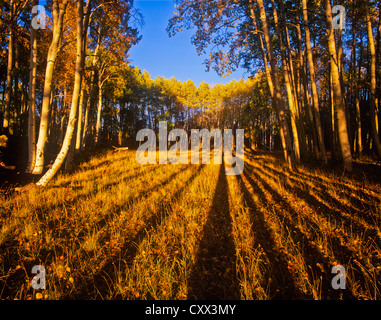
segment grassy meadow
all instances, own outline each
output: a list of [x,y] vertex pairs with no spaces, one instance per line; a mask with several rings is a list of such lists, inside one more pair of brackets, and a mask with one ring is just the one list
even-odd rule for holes
[[[381,186],[367,179],[359,179],[331,171],[300,166],[297,172],[290,172],[276,153],[257,153],[245,150],[245,172],[239,176],[226,176],[222,165],[141,165],[136,162],[136,150],[116,152],[108,151],[82,163],[73,173],[60,173],[47,188],[34,188],[2,198],[0,205],[0,299],[270,299],[381,299]],[[46,270],[46,290],[33,290],[31,286],[33,265],[43,265]],[[334,275],[330,270],[338,263],[346,268],[346,290],[333,290],[331,284]]]

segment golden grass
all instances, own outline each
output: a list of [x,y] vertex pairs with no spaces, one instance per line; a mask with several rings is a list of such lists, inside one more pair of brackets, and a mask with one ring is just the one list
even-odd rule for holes
[[[245,172],[240,176],[223,176],[220,165],[141,165],[136,162],[135,151],[102,154],[83,164],[73,174],[61,174],[45,189],[32,189],[4,200],[0,205],[0,299],[182,299],[203,297],[253,299],[337,299],[342,298],[381,299],[381,235],[380,231],[381,211],[380,185],[370,183],[361,183],[347,177],[316,169],[299,168],[298,172],[290,173],[273,154],[255,154],[246,150]],[[338,263],[347,269],[347,290],[336,291],[331,288],[331,268]],[[31,289],[32,265],[40,264],[45,267],[47,276],[46,291]]]

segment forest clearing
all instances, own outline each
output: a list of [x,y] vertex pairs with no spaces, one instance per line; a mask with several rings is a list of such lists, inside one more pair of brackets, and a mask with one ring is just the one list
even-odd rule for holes
[[[194,0],[152,1],[132,0],[0,0],[0,300],[118,300],[270,300],[293,299],[318,300],[381,300],[381,0]],[[219,160],[208,164],[212,154]]]
[[[379,182],[367,177],[349,177],[324,170],[300,167],[297,172],[290,172],[278,153],[253,152],[246,148],[244,173],[239,176],[225,176],[224,165],[139,165],[136,160],[136,151],[106,152],[84,162],[72,173],[61,174],[46,188],[36,187],[3,199],[0,205],[0,249],[2,253],[0,264],[0,298],[6,299],[275,299],[380,299],[381,290],[380,276],[381,270],[381,192]],[[332,277],[331,268],[338,263],[346,268],[346,290],[334,290],[331,285]],[[46,290],[33,290],[30,285],[33,275],[31,271],[33,265],[43,265],[46,271]]]

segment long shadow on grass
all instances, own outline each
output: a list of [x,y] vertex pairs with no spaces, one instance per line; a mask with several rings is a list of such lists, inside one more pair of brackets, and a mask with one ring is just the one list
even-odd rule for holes
[[[323,190],[319,190],[326,196],[324,197],[328,202],[332,202],[335,207],[332,209],[325,204],[312,194],[295,185],[291,185],[287,180],[287,177],[283,176],[284,180],[282,187],[286,190],[297,195],[301,199],[302,199],[312,207],[316,212],[333,219],[339,224],[345,225],[348,229],[362,237],[363,236],[370,238],[379,246],[381,245],[380,239],[376,229],[371,229],[367,226],[365,226],[358,221],[360,217],[360,213],[354,209],[343,205],[337,200],[333,198]],[[267,174],[264,169],[255,167],[255,170],[259,171],[266,175]],[[348,217],[342,213],[344,211],[348,212],[352,217]]]
[[[368,170],[366,165],[364,166],[355,163],[354,166],[358,172],[352,174],[346,173],[346,176],[361,188],[356,190],[357,196],[353,196],[353,188],[347,185],[349,182],[342,181],[340,175],[337,173],[342,172],[328,167],[322,167],[321,169],[328,173],[335,173],[336,179],[331,177],[329,182],[314,174],[305,172],[298,170],[291,173],[294,176],[300,179],[313,181],[315,186],[319,186],[321,189],[330,188],[334,188],[339,191],[344,195],[352,200],[359,206],[360,210],[362,205],[368,205],[364,200],[370,203],[380,203],[380,198],[365,192],[367,181],[368,179],[372,181],[378,179],[372,176],[379,174],[381,166],[372,165],[372,167],[377,167],[379,172],[373,172],[372,170]],[[278,158],[274,156],[271,162],[276,164],[278,171],[274,168],[269,167],[266,163],[270,160],[256,155],[252,152],[247,152],[247,158],[253,161],[261,162],[261,166],[266,167],[274,173],[282,173],[282,168],[286,169],[285,163]],[[304,163],[303,167],[307,170],[312,167],[311,164]],[[359,174],[361,173],[360,166],[363,171],[363,175]],[[358,179],[360,175],[362,179]],[[362,209],[367,209],[366,207]]]
[[[289,236],[295,244],[297,244],[306,265],[309,269],[307,271],[310,276],[310,280],[321,278],[321,294],[322,298],[339,298],[341,292],[346,299],[353,299],[353,295],[350,288],[342,292],[337,291],[332,289],[331,284],[332,277],[331,272],[331,265],[329,260],[317,249],[315,245],[311,245],[311,238],[306,236],[303,232],[301,232],[297,225],[293,220],[297,221],[298,214],[280,194],[275,190],[254,171],[252,166],[249,165],[246,167],[251,168],[251,174],[256,180],[260,181],[266,191],[271,195],[274,202],[277,203],[289,213],[290,217],[278,209],[277,214],[280,217],[283,224],[289,231]],[[263,192],[258,185],[248,174],[247,178],[252,186],[260,193],[262,193],[262,202],[267,200],[266,199]],[[320,227],[311,221],[308,222],[315,229],[311,231],[311,237]],[[319,263],[321,267],[317,267]],[[340,245],[341,251],[343,249]]]
[[[194,180],[200,173],[204,166],[205,165],[200,165],[180,189],[179,189],[170,197],[164,199],[157,213],[154,214],[144,221],[144,227],[138,231],[134,238],[126,240],[124,246],[120,249],[121,254],[117,257],[109,259],[101,269],[95,273],[90,281],[84,285],[82,290],[78,291],[74,298],[83,298],[87,299],[96,297],[105,298],[110,292],[112,290],[108,284],[109,281],[114,282],[116,279],[116,269],[120,267],[122,261],[125,267],[130,267],[132,264],[138,251],[139,245],[148,234],[154,232],[167,216],[173,213],[172,204],[180,199],[182,194],[186,191]],[[166,180],[165,184],[168,184],[177,175],[186,169],[182,169],[171,176],[171,178]],[[187,166],[188,169],[191,166]]]
[[[289,180],[299,185],[302,185],[304,190],[307,186],[308,192],[311,187],[307,184],[305,184],[301,181],[308,180],[313,182],[313,188],[325,199],[332,203],[339,208],[343,210],[350,211],[353,215],[357,217],[361,216],[363,220],[371,223],[374,222],[368,212],[371,210],[375,211],[377,205],[381,201],[377,198],[366,194],[361,190],[357,190],[358,196],[352,196],[353,191],[352,189],[334,181],[328,182],[318,177],[316,177],[305,174],[294,172],[290,172],[290,175],[286,177],[283,171],[278,169],[273,168],[264,163],[260,163],[263,170],[267,170],[271,172],[275,175],[284,177],[284,181]],[[340,195],[350,199],[350,204],[344,204],[330,195],[326,190],[328,188],[338,190],[340,191]],[[345,191],[342,190],[344,187]],[[359,197],[363,197],[363,199]]]
[[236,176],[241,189],[242,190],[248,207],[250,211],[250,218],[254,235],[255,243],[254,242],[255,247],[261,246],[270,262],[270,269],[264,276],[265,279],[272,279],[267,283],[261,284],[265,288],[269,288],[269,294],[272,299],[286,299],[307,298],[296,286],[292,276],[287,267],[286,257],[276,250],[276,245],[272,234],[263,214],[259,209],[259,203],[266,204],[266,198],[262,191],[255,183],[248,174],[244,172],[246,178],[249,182],[255,193],[261,202],[255,203],[251,194],[247,188],[241,176]]
[[[60,219],[51,219],[48,208],[46,211],[39,211],[39,220],[48,219],[48,224],[50,229],[55,230],[53,234],[55,238],[60,238],[71,237],[79,230],[73,230],[73,226],[69,221],[62,226],[63,217]],[[43,263],[45,267],[51,263],[55,256],[61,255],[65,249],[63,246],[54,246],[48,250],[44,249],[40,250],[38,256],[33,259],[22,263],[27,270],[31,270],[31,266]],[[0,282],[0,298],[8,297],[11,293],[13,289],[25,282],[25,274],[24,270],[20,268],[17,272],[12,273],[7,279],[4,285]],[[13,238],[8,240],[0,246],[0,252],[4,253],[5,262],[4,266],[7,270],[14,266],[19,257],[18,251],[13,248],[17,247],[18,242]],[[115,182],[105,185],[105,188],[109,188],[113,185],[131,179],[133,179],[145,174],[152,173],[157,170],[160,166],[151,166],[148,170],[136,172],[135,174],[130,174]],[[165,181],[163,183],[143,192],[142,194],[137,197],[132,198],[127,202],[130,203],[136,201],[151,192],[167,184],[176,177],[175,176],[185,169],[181,169],[180,171],[172,175]],[[116,208],[112,215],[108,215],[96,224],[98,229],[99,229],[107,223],[110,219],[120,212],[124,206]],[[62,206],[74,203],[87,196],[87,192],[76,197],[69,202],[67,202],[57,205]],[[79,232],[75,237],[80,238],[83,236],[83,232]]]
[[177,171],[173,173],[164,181],[163,182],[148,189],[142,190],[137,196],[129,198],[129,199],[125,201],[122,205],[115,207],[114,207],[113,211],[106,215],[104,218],[97,222],[97,225],[99,229],[105,226],[110,219],[118,215],[123,209],[128,207],[141,200],[146,197],[153,192],[157,191],[161,188],[163,188],[169,184],[172,181],[181,173],[191,168],[187,165],[188,166],[184,166]]
[[[329,260],[321,255],[315,246],[311,246],[309,240],[303,235],[289,218],[284,217],[284,221],[288,226],[297,240],[302,244],[301,248],[307,248],[303,250],[306,261],[312,267],[319,263],[324,267],[325,271],[321,276],[323,277],[322,292],[323,296],[337,297],[339,292],[332,290],[330,283],[330,276],[326,276],[330,273],[330,265]],[[364,292],[368,291],[367,286],[369,282],[363,270],[351,261],[359,261],[362,266],[367,266],[366,257],[359,256],[358,253],[346,245],[341,243],[334,235],[327,235],[329,238],[329,242],[335,256],[344,266],[352,265],[351,270],[353,277],[359,282],[358,285]],[[340,224],[340,215],[336,219],[336,214],[340,213],[329,208],[319,201],[302,190],[298,189],[298,196],[305,200],[313,208],[322,215],[327,215],[332,218],[335,213],[335,218]],[[282,204],[294,218],[297,214],[278,192],[271,188],[269,184],[261,180],[264,187],[272,194],[275,201]],[[372,230],[366,230],[364,231],[372,242],[378,244],[378,237],[372,235]],[[341,294],[348,299],[353,299],[352,288],[349,288]],[[311,222],[315,231],[312,231],[310,236],[315,240],[315,236],[316,230],[319,230],[319,226]],[[381,283],[373,283],[372,285],[379,293],[381,290]],[[372,258],[374,266],[378,264],[379,258],[372,256],[368,256]],[[347,227],[354,233],[358,231],[351,226]],[[259,179],[261,178],[256,172],[251,173]],[[294,191],[291,187],[288,191]],[[315,271],[315,275],[320,273]],[[257,168],[255,170],[261,170]]]
[[232,222],[229,209],[228,190],[228,185],[225,173],[225,164],[221,165],[217,184],[213,200],[212,206],[209,212],[208,217],[203,229],[203,236],[199,243],[195,264],[191,272],[188,282],[188,298],[201,300],[210,299],[227,299],[232,300],[240,298],[239,285],[236,275],[236,262],[235,247],[232,232]]
[[[56,229],[61,232],[60,236],[65,236],[65,232],[68,236],[72,231],[68,229],[70,229],[71,222],[69,221],[67,226],[63,226],[62,225],[62,217],[58,220],[54,220],[50,218],[50,213],[57,208],[61,207],[65,207],[65,211],[69,208],[82,200],[89,201],[88,198],[95,195],[98,191],[96,187],[95,189],[82,193],[77,193],[71,198],[66,201],[53,205],[49,205],[44,207],[38,208],[38,216],[40,221],[48,220],[47,222],[50,229]],[[112,187],[129,180],[133,181],[136,178],[150,174],[151,174],[160,168],[158,165],[151,165],[148,169],[144,170],[143,168],[137,172],[133,172],[112,182],[102,185],[102,192],[111,189]],[[59,235],[55,233],[55,236]],[[58,227],[62,226],[62,228]]]

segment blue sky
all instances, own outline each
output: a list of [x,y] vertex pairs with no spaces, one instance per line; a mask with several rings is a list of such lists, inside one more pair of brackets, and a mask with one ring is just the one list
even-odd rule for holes
[[130,50],[130,55],[131,65],[138,66],[141,70],[146,69],[151,75],[153,79],[158,75],[168,78],[174,76],[179,80],[185,81],[191,79],[197,86],[204,80],[212,85],[216,83],[226,83],[235,78],[237,80],[244,76],[245,70],[241,69],[227,77],[219,77],[213,69],[208,72],[203,64],[205,57],[197,55],[196,49],[191,43],[192,30],[177,34],[170,39],[165,29],[175,10],[173,0],[135,0],[135,7],[144,15],[144,25],[141,31],[143,38],[139,43]]

